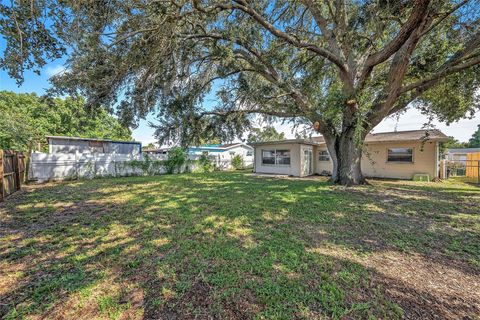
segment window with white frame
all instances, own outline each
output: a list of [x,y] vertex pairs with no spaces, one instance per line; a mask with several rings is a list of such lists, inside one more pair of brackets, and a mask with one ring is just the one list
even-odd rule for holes
[[319,161],[330,161],[330,157],[328,151],[326,150],[321,150],[319,153]]
[[262,150],[262,164],[273,165],[290,165],[290,150],[271,149],[273,150]]
[[246,154],[246,156],[253,156],[253,151],[249,150],[248,150]]
[[387,161],[390,162],[413,162],[413,149],[411,148],[388,148],[387,153]]

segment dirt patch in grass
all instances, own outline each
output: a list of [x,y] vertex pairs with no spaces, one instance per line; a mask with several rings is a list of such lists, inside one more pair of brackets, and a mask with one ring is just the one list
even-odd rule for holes
[[380,284],[390,298],[401,306],[407,319],[467,319],[480,314],[480,297],[479,274],[474,274],[474,269],[470,274],[464,271],[469,269],[452,267],[449,261],[443,260],[433,260],[422,256],[390,253],[373,259],[366,265],[375,270],[373,281]]

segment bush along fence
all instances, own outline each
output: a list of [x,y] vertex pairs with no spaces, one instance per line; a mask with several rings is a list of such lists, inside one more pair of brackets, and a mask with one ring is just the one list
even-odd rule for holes
[[24,153],[10,150],[0,150],[0,201],[2,201],[8,196],[21,189],[22,184],[26,181],[26,170],[27,166],[28,158]]
[[188,156],[183,152],[177,151],[172,153],[167,157],[160,155],[144,155],[134,156],[118,154],[62,154],[32,153],[31,156],[28,177],[30,181],[44,182],[54,180],[64,180],[87,179],[102,177],[116,177],[149,175],[170,174],[189,172],[198,172],[218,170],[228,170],[233,168],[231,160],[221,160],[208,157],[202,161],[202,156]]

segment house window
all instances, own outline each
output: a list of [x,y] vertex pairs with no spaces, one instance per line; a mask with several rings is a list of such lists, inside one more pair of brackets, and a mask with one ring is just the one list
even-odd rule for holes
[[328,152],[327,150],[323,150],[319,152],[319,161],[330,161],[330,157]]
[[413,149],[411,148],[389,148],[388,151],[387,161],[390,162],[413,162]]
[[290,151],[288,150],[262,150],[262,164],[275,165],[290,165]]
[[286,165],[290,165],[290,151],[288,150],[276,150],[276,164]]
[[247,150],[246,156],[253,156],[253,151],[249,150],[248,152]]

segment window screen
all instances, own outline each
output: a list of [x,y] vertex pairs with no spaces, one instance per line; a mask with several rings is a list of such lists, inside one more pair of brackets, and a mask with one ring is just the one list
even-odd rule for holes
[[288,150],[276,150],[276,164],[287,165],[291,164],[290,163],[290,151]]
[[275,163],[275,150],[262,150],[262,163],[265,164],[270,164],[274,165]]
[[328,152],[327,150],[323,150],[319,152],[319,161],[330,161],[330,157]]
[[413,162],[413,149],[411,148],[389,148],[388,151],[388,156],[387,161],[390,162]]
[[290,165],[290,150],[279,150],[273,149],[275,150],[262,150],[262,164],[277,165]]

